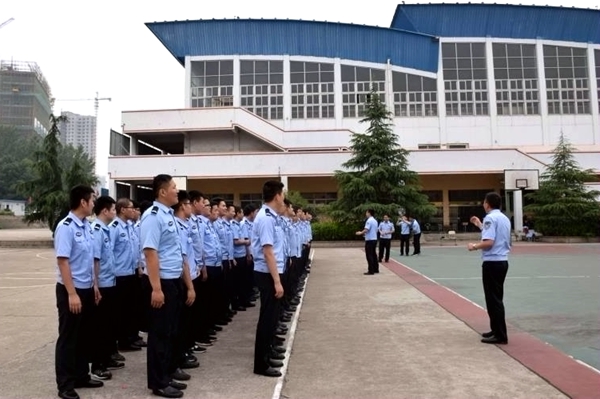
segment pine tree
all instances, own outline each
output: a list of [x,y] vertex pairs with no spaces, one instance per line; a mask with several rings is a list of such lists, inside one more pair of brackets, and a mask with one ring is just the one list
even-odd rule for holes
[[598,221],[600,217],[600,204],[596,199],[600,192],[587,190],[584,183],[595,181],[596,177],[592,170],[582,170],[573,156],[573,147],[561,133],[558,145],[554,150],[553,162],[541,176],[539,190],[525,196],[534,202],[526,206],[524,210],[533,214],[536,230],[547,236],[598,236]]
[[[29,223],[38,222],[45,222],[53,232],[57,221],[69,210],[68,195],[71,188],[78,184],[94,185],[97,181],[97,177],[93,173],[93,162],[79,150],[63,146],[60,141],[60,133],[58,126],[61,121],[65,120],[64,116],[58,116],[50,115],[51,129],[44,138],[39,149],[34,153],[32,169],[35,177],[18,185],[18,191],[25,197],[30,199],[25,217],[25,221]],[[65,161],[65,153],[72,155]]]
[[420,192],[417,173],[409,170],[408,151],[399,145],[397,136],[392,129],[392,117],[376,91],[372,90],[365,108],[365,117],[359,122],[369,124],[366,133],[353,133],[351,141],[352,158],[342,165],[346,170],[337,170],[335,175],[340,191],[340,198],[332,204],[332,216],[339,221],[353,221],[362,220],[367,209],[373,208],[377,215],[395,215],[400,211],[421,218],[432,216],[437,209],[429,203],[428,197]]

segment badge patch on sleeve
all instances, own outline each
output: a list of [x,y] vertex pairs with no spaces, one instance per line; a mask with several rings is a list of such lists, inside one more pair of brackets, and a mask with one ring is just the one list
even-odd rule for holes
[[492,223],[491,221],[485,221],[484,224],[484,229],[489,229],[487,228],[491,227]]

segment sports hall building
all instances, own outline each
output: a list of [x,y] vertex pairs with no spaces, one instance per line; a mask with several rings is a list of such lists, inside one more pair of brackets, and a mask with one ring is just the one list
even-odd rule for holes
[[600,161],[600,11],[588,9],[485,4],[399,4],[388,28],[341,23],[290,20],[203,20],[147,23],[147,27],[185,69],[185,108],[122,112],[123,133],[111,132],[110,193],[148,199],[151,178],[162,172],[178,177],[179,186],[218,195],[242,205],[260,201],[260,189],[265,179],[280,178],[289,190],[298,191],[313,204],[328,203],[339,195],[333,175],[350,156],[349,139],[353,132],[365,132],[366,126],[359,123],[373,85],[394,115],[394,128],[402,146],[410,150],[410,168],[419,173],[423,188],[440,211],[430,222],[431,229],[452,228],[462,232],[465,220],[477,210],[485,193],[494,190],[506,196],[508,211],[520,219],[521,190],[536,189],[537,178],[551,160],[551,152],[562,132],[576,148],[576,158],[582,167],[599,169]]

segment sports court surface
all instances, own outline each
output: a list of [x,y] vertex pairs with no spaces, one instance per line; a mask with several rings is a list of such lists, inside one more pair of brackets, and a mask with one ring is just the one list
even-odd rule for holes
[[[599,323],[600,307],[600,244],[563,244],[517,243],[513,248],[509,261],[509,270],[505,284],[505,302],[510,343],[511,326],[529,333],[559,349],[563,352],[600,370],[600,327]],[[480,306],[485,307],[481,278],[481,267],[480,252],[469,252],[466,248],[466,243],[458,243],[459,246],[423,247],[421,256],[400,257],[398,248],[393,248],[392,257],[402,264],[446,287]]]

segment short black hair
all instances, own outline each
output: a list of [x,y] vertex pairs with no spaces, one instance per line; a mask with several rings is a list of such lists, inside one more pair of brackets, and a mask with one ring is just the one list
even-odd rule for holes
[[494,192],[490,192],[486,194],[485,199],[485,200],[492,209],[500,209],[502,205],[502,198],[498,193]]
[[153,178],[153,193],[155,198],[158,198],[160,190],[162,189],[168,184],[172,181],[172,176],[165,174],[159,174]]
[[242,208],[239,206],[234,206],[235,212],[236,215],[242,212],[243,212]]
[[116,204],[116,202],[112,197],[108,196],[101,196],[96,199],[94,207],[94,213],[97,217],[104,209],[109,210],[113,207],[112,206]]
[[117,215],[120,214],[123,209],[129,207],[130,203],[132,203],[132,201],[128,198],[119,198],[116,202],[116,209]]
[[211,206],[218,206],[222,203],[220,202],[225,202],[226,201],[222,198],[218,197],[213,197],[215,198],[211,198],[210,202]]
[[248,216],[256,210],[256,208],[254,205],[250,204],[249,204],[245,206],[243,210],[244,214],[244,216]]
[[174,211],[178,211],[183,205],[184,200],[185,201],[189,201],[189,196],[186,190],[179,190],[178,193],[178,200],[177,204],[173,205],[172,208]]
[[283,193],[284,184],[279,181],[271,180],[264,183],[262,192],[263,200],[266,203],[271,202],[279,194]]
[[137,201],[133,199],[131,199],[132,205],[134,209],[139,209],[140,207],[140,203]]
[[84,185],[77,185],[70,190],[69,196],[69,200],[70,210],[75,210],[79,208],[82,200],[89,201],[95,193],[94,189],[92,187]]
[[140,211],[142,214],[154,204],[150,201],[142,201],[140,205]]
[[192,190],[188,192],[188,195],[191,202],[198,202],[205,198],[204,194],[197,190]]
[[295,205],[294,204],[293,209],[295,214],[300,210],[302,210],[302,207]]
[[289,206],[293,205],[291,201],[287,198],[284,198],[284,205],[285,203],[286,207],[291,207]]
[[367,212],[373,217],[375,217],[375,213],[374,209],[369,208],[368,210],[367,208]]

